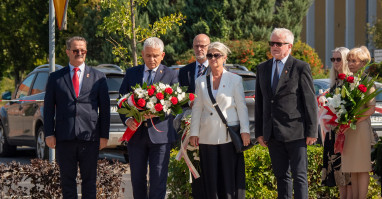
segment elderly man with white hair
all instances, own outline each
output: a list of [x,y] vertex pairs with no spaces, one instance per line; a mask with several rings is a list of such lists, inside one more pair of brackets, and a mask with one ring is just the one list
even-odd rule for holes
[[[136,131],[127,144],[128,148],[129,158],[131,173],[131,179],[133,190],[133,195],[135,199],[143,199],[150,198],[161,199],[165,198],[169,159],[170,155],[171,144],[176,141],[177,135],[173,126],[173,116],[169,115],[162,121],[157,117],[152,118],[154,125],[163,132],[158,132],[153,126],[151,122],[144,121],[139,127],[133,122],[133,118],[127,118],[122,113],[120,116],[124,124],[131,129]],[[127,70],[119,92],[122,96],[128,93],[132,92],[132,86],[146,82],[148,85],[159,82],[171,85],[178,82],[177,73],[160,63],[165,55],[163,42],[158,38],[152,37],[145,40],[142,53],[144,64],[130,68]],[[149,181],[149,193],[147,190],[147,165],[149,165],[150,172]]]

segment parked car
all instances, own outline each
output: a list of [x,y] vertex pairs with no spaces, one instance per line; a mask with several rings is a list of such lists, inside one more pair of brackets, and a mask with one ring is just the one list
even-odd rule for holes
[[[314,79],[313,82],[314,87],[315,91],[315,94],[317,98],[321,96],[325,91],[329,90],[330,86],[330,79]],[[323,145],[323,138],[321,137],[325,136],[321,134],[321,128],[319,124],[318,126],[318,138],[316,143]]]
[[[45,143],[43,115],[45,89],[49,74],[49,65],[45,64],[37,67],[30,73],[27,76],[16,89],[12,97],[10,98],[10,92],[4,92],[1,99],[10,100],[14,100],[1,107],[0,112],[0,155],[5,156],[10,156],[15,153],[17,146],[30,146],[36,148],[36,154],[38,158],[44,159],[48,159],[48,148]],[[122,135],[125,130],[124,126],[121,122],[118,114],[116,111],[116,107],[119,88],[122,82],[124,75],[123,71],[116,65],[107,64],[94,67],[96,69],[104,72],[107,78],[107,83],[109,88],[109,92],[111,100],[111,121],[109,142],[107,147],[114,148],[121,144],[118,140]],[[59,65],[56,65],[56,70],[62,69],[63,67]]]
[[[380,94],[376,96],[376,103],[375,110],[374,114],[370,117],[371,119],[371,125],[373,129],[378,135],[380,137],[382,137],[382,93],[380,93]],[[382,83],[376,82],[375,83],[376,89],[381,90],[382,90]]]

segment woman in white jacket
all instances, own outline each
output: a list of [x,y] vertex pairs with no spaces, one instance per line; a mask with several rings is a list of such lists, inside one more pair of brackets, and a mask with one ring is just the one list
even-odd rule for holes
[[[225,126],[214,107],[208,94],[206,74],[198,78],[195,83],[196,91],[196,98],[192,110],[190,137],[191,144],[195,146],[199,145],[200,153],[201,174],[203,178],[205,197],[209,199],[218,198],[245,198],[245,166],[243,153],[236,153],[230,137]],[[211,89],[214,97],[229,125],[235,125],[240,124],[240,129],[243,145],[247,146],[250,142],[248,112],[245,102],[244,92],[241,77],[235,74],[229,72],[224,69],[224,64],[227,59],[227,54],[231,52],[228,47],[219,42],[213,42],[208,46],[207,57],[209,62],[210,74]]]

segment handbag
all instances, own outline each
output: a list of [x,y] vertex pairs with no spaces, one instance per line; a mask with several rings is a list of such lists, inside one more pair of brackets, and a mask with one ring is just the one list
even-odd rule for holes
[[244,147],[243,142],[241,138],[240,129],[240,125],[233,125],[229,126],[216,101],[212,94],[211,87],[210,78],[210,74],[209,74],[207,75],[206,76],[208,93],[213,105],[221,119],[226,126],[227,130],[227,134],[229,133],[230,136],[233,144],[235,147],[236,153],[240,153],[253,147],[253,145],[254,145],[252,141],[250,141],[249,145],[245,146]]

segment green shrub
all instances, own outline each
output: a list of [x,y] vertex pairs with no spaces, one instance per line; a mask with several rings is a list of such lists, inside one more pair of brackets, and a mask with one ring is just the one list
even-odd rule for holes
[[[246,198],[277,198],[276,180],[273,174],[271,166],[271,162],[268,151],[266,148],[257,145],[244,153],[246,169]],[[327,187],[321,186],[321,173],[323,150],[321,146],[317,145],[318,146],[308,146],[308,174],[309,194],[309,198],[339,198],[337,187]],[[167,186],[170,192],[169,198],[191,198],[191,187],[189,182],[189,174],[188,169],[183,160],[179,161],[175,160],[175,157],[178,151],[174,149],[171,154],[169,169],[169,174]],[[377,198],[380,194],[380,189],[374,178],[370,178],[368,198]]]

